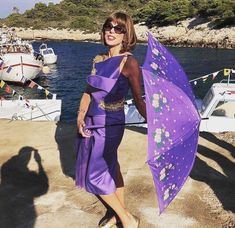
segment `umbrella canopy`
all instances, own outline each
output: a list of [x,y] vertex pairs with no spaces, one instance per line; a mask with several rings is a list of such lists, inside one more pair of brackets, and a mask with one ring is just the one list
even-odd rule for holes
[[145,61],[142,70],[145,90],[148,126],[148,163],[152,173],[154,182],[157,193],[160,212],[161,214],[181,189],[189,174],[193,165],[197,148],[199,131],[200,117],[196,107],[195,99],[187,77],[182,68],[170,52],[162,45],[149,33],[148,40],[148,48]]

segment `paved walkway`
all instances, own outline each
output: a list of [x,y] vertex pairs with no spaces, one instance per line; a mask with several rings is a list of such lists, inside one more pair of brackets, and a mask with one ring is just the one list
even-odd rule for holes
[[[10,122],[6,120],[0,120],[0,164],[1,172],[0,195],[0,227],[9,228],[13,227],[60,228],[88,228],[96,227],[105,212],[105,208],[97,198],[75,187],[73,178],[75,157],[73,146],[76,133],[75,127],[71,125],[42,122]],[[127,129],[122,143],[119,149],[120,161],[126,185],[126,198],[127,206],[133,214],[141,218],[140,228],[164,227],[171,228],[193,227],[198,228],[231,227],[235,227],[235,205],[234,192],[235,180],[234,167],[235,147],[234,134],[233,139],[230,143],[212,134],[202,134],[200,140],[196,162],[190,176],[182,190],[164,213],[158,217],[157,200],[150,172],[146,163],[146,133],[137,132],[136,129]]]

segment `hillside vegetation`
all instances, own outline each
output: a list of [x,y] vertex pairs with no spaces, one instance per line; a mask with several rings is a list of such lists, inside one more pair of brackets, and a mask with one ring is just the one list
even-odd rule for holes
[[59,4],[50,3],[47,5],[43,3],[37,3],[33,9],[27,10],[24,14],[14,13],[3,19],[0,22],[10,27],[23,27],[27,28],[31,27],[34,29],[57,28],[61,29],[64,28],[86,30],[91,32],[99,30],[101,25],[106,17],[112,12],[118,10],[126,11],[133,16],[135,23],[145,23],[148,27],[176,24],[177,22],[186,18],[199,17],[212,22],[216,28],[224,27],[228,25],[235,25],[235,0],[64,0]]

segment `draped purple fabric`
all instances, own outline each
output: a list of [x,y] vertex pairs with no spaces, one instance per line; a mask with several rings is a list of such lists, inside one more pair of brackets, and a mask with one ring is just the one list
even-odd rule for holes
[[142,70],[143,75],[146,99],[148,127],[148,163],[152,174],[158,198],[160,213],[165,209],[174,198],[180,190],[185,182],[190,172],[194,162],[197,147],[199,131],[200,117],[196,108],[194,96],[187,77],[182,68],[168,50],[162,45],[149,33],[148,42],[148,48],[145,61]]
[[[85,120],[86,126],[93,126],[97,125],[106,127],[92,129],[92,136],[89,138],[84,138],[78,135],[77,139],[77,143],[76,184],[79,187],[86,189],[86,191],[99,195],[111,194],[116,191],[115,180],[118,166],[117,155],[117,150],[123,136],[125,119],[124,113],[124,109],[121,105],[117,106],[120,100],[124,100],[129,88],[128,80],[120,72],[119,66],[124,57],[125,56],[116,56],[95,64],[96,71],[96,75],[91,75],[87,77],[87,82],[90,87],[91,101]],[[111,105],[112,109],[104,108],[107,106],[101,104]],[[116,126],[106,126],[108,125],[118,125]]]

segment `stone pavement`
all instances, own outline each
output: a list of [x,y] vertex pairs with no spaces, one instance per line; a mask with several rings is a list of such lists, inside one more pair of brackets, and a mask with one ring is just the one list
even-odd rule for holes
[[[96,227],[106,211],[104,205],[94,196],[74,186],[74,167],[76,155],[73,148],[76,132],[75,126],[61,123],[39,122],[28,122],[0,120],[0,166],[1,170],[0,195],[0,228],[21,228],[25,227],[46,228],[89,228]],[[199,142],[198,153],[193,170],[185,185],[176,198],[162,215],[158,216],[157,200],[150,172],[146,163],[146,151],[147,147],[146,132],[132,128],[126,129],[124,137],[119,149],[120,162],[125,181],[126,191],[126,203],[129,210],[140,218],[140,228],[151,228],[155,227],[180,228],[193,227],[197,228],[206,227],[235,227],[235,213],[234,184],[235,180],[234,167],[235,148],[233,143],[229,143],[211,134],[202,134]]]

